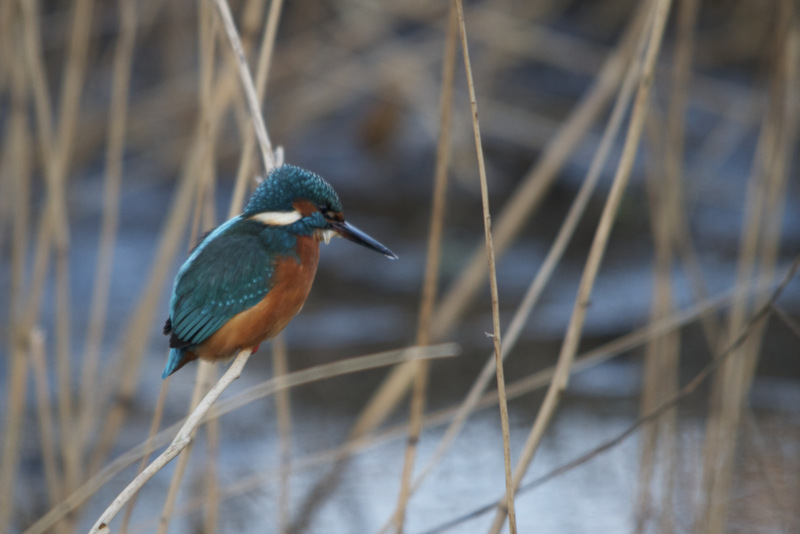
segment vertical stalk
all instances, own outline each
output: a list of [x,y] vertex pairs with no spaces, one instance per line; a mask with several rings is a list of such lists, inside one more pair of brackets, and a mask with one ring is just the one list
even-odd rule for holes
[[[113,66],[113,76],[109,120],[109,131],[107,148],[103,208],[103,218],[89,320],[87,331],[80,386],[81,427],[80,440],[88,440],[92,423],[98,416],[97,397],[94,393],[94,385],[97,379],[101,346],[105,328],[114,253],[119,217],[119,202],[122,178],[122,161],[124,149],[132,62],[135,43],[137,22],[136,5],[133,0],[119,0],[118,5],[119,35],[117,41]],[[85,441],[79,445],[82,451],[86,445]]]
[[[517,489],[532,460],[568,382],[570,371],[580,340],[591,293],[625,189],[629,180],[648,108],[650,90],[653,80],[656,63],[671,2],[667,0],[655,0],[651,3],[652,13],[648,45],[645,55],[642,73],[621,158],[593,241],[580,283],[568,329],[559,356],[554,376],[524,446],[514,474],[513,489]],[[490,532],[496,534],[500,531],[506,516],[506,500],[501,499]]]
[[500,413],[503,438],[504,465],[506,485],[506,493],[504,503],[504,513],[508,516],[510,533],[516,534],[516,517],[514,507],[514,492],[510,454],[510,436],[503,364],[501,353],[501,336],[499,316],[499,299],[496,276],[496,269],[490,216],[487,179],[478,117],[477,102],[468,47],[465,23],[461,0],[455,0],[460,30],[461,42],[470,98],[474,136],[479,170],[487,258],[489,263],[489,276],[493,329],[492,339],[493,341]]
[[[427,252],[427,256],[417,329],[417,345],[424,346],[431,342],[431,322],[436,296],[446,200],[447,181],[451,152],[450,144],[453,89],[458,22],[455,4],[451,3],[448,18],[448,30],[446,35],[442,66],[442,82],[439,106],[439,133],[437,146],[432,207]],[[412,362],[415,374],[410,411],[409,432],[405,455],[398,503],[394,518],[395,528],[398,533],[403,531],[406,507],[412,491],[411,485],[417,445],[421,435],[429,370],[429,363],[426,359]]]

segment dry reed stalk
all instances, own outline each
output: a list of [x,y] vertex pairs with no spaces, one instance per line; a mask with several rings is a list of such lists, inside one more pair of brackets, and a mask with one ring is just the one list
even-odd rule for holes
[[489,265],[489,276],[493,330],[492,337],[493,342],[502,433],[506,490],[505,500],[510,532],[516,534],[516,516],[514,508],[514,491],[511,468],[510,434],[503,364],[501,353],[501,334],[499,314],[499,300],[489,204],[487,179],[478,117],[477,100],[469,54],[463,8],[461,0],[454,0],[458,17],[462,51],[463,55],[472,113],[474,137],[478,163],[487,258]]
[[[780,240],[780,225],[789,161],[797,132],[798,107],[794,101],[798,84],[797,77],[797,42],[798,25],[793,2],[781,2],[773,14],[780,23],[773,37],[775,56],[770,83],[769,107],[765,115],[746,198],[746,219],[742,229],[740,254],[737,270],[737,284],[747,285],[756,273],[773,272]],[[735,466],[736,436],[741,420],[742,411],[752,380],[759,354],[763,329],[763,325],[734,358],[729,359],[717,377],[714,401],[708,424],[706,442],[704,448],[704,475],[703,482],[707,500],[698,516],[700,520],[695,527],[711,534],[724,532],[728,519],[729,495],[732,488]],[[728,326],[730,335],[734,334],[743,322],[750,307],[766,299],[764,294],[756,296],[755,304],[739,299],[733,304]]]
[[[723,293],[679,312],[657,323],[652,323],[578,356],[570,372],[577,373],[635,349],[652,340],[656,339],[717,311],[729,303],[733,296],[739,293],[753,293],[757,288],[748,288]],[[353,454],[408,435],[410,425],[404,424],[386,430],[377,435],[361,437],[347,442],[336,448],[320,452],[295,460],[291,469],[291,473],[318,468],[332,462],[340,462]],[[533,392],[550,384],[556,367],[550,367],[517,380],[507,386],[507,398],[512,399]],[[277,476],[287,476],[286,469],[281,468],[253,474],[223,488],[220,499],[226,499],[264,485]],[[422,425],[427,428],[454,422],[463,404],[459,406],[441,409],[426,416]],[[496,392],[483,393],[477,402],[475,409],[486,409],[496,407],[498,400]],[[177,513],[183,514],[198,510],[203,504],[202,499],[196,498],[186,503]],[[258,399],[260,395],[229,409],[224,400],[222,404],[224,413]],[[761,279],[758,288],[766,288],[774,284],[774,280]],[[385,533],[391,525],[390,520],[380,531]],[[139,529],[146,528],[150,521],[139,525]],[[420,480],[415,480],[415,490]]]
[[[763,494],[746,499],[745,514],[750,509],[762,516],[756,523],[760,527],[779,532],[792,532],[798,530],[789,524],[796,515],[793,500],[796,493],[791,491],[786,482],[780,477],[775,477],[776,473],[783,474],[790,470],[792,466],[783,466],[781,460],[781,454],[774,454],[781,446],[780,442],[774,439],[770,440],[765,434],[760,426],[756,417],[752,410],[747,409],[744,414],[743,437],[745,442],[743,448],[744,456],[753,467],[756,475],[766,490]],[[775,314],[776,310],[774,306],[771,313]]]
[[[150,427],[146,443],[153,440],[157,433],[162,420],[167,391],[168,391],[169,377],[162,383]],[[126,534],[128,530],[128,526],[138,497],[138,493],[131,498],[126,507],[120,527],[120,534]],[[137,470],[137,477],[145,469],[148,464],[151,451],[148,451],[141,459],[140,463]]]
[[116,438],[128,408],[128,401],[132,397],[138,382],[143,346],[140,340],[147,338],[162,291],[180,242],[183,238],[193,202],[192,190],[196,186],[197,178],[196,172],[199,154],[196,140],[194,149],[190,151],[186,168],[183,172],[172,202],[167,219],[164,223],[156,255],[157,260],[154,264],[144,289],[126,331],[122,336],[116,358],[104,374],[104,381],[99,393],[101,405],[112,404],[101,425],[95,424],[102,432],[91,455],[88,473],[96,473],[104,462]]
[[39,327],[32,329],[30,336],[30,357],[33,374],[40,435],[40,444],[42,451],[42,460],[44,467],[46,484],[49,500],[49,505],[53,506],[63,498],[64,492],[63,482],[58,468],[53,431],[55,427],[51,410],[50,385],[47,377],[44,334]]
[[[594,83],[578,104],[573,112],[545,149],[540,159],[529,171],[500,214],[494,235],[496,254],[501,255],[521,228],[524,222],[535,210],[571,153],[585,136],[616,90],[626,70],[625,50],[629,50],[633,44],[632,38],[637,35],[635,22],[630,26],[617,54],[612,54],[602,67]],[[432,339],[439,340],[447,337],[487,276],[487,261],[483,247],[479,247],[459,276],[442,298],[433,315]],[[373,395],[351,430],[350,438],[360,436],[374,428],[387,417],[405,393],[413,377],[409,367],[401,366],[391,372]],[[641,16],[634,19],[641,22]]]
[[73,394],[71,354],[71,308],[69,255],[70,245],[69,218],[66,209],[66,184],[80,108],[80,99],[85,76],[89,41],[91,36],[92,0],[75,0],[72,6],[72,21],[59,107],[60,112],[57,130],[57,147],[54,154],[56,160],[52,167],[48,165],[48,174],[55,173],[53,180],[57,184],[65,209],[62,220],[58,224],[65,225],[56,231],[55,249],[56,323],[55,349],[59,396],[59,412],[62,452],[67,490],[77,487],[82,477],[81,444],[80,433],[72,431],[78,419],[75,411]]
[[[645,343],[682,327],[722,308],[736,295],[753,292],[756,288],[742,288],[736,291],[726,292],[681,311],[657,323],[652,323],[583,354],[577,358],[570,372],[576,373],[635,349]],[[212,416],[219,417],[283,388],[293,387],[332,376],[337,376],[372,367],[359,365],[348,369],[344,369],[336,363],[336,369],[326,366],[311,369],[312,373],[301,371],[290,376],[288,383],[282,384],[275,379],[253,387],[228,400],[221,402]],[[408,424],[386,430],[375,437],[363,437],[348,441],[336,449],[321,452],[294,461],[291,472],[312,469],[333,461],[340,461],[361,450],[408,435]],[[507,391],[508,399],[527,394],[547,385],[552,379],[556,367],[551,367],[518,380],[508,386]],[[275,476],[285,474],[282,468],[277,474],[273,471],[255,474],[225,488],[221,493],[222,499],[261,486]],[[428,415],[423,423],[426,428],[452,421],[457,413],[457,408],[445,408]],[[498,405],[496,392],[490,392],[483,395],[477,403],[477,408],[486,409]],[[124,462],[125,454],[117,462],[116,469],[95,485],[97,487],[141,456],[137,456]],[[166,442],[166,436],[175,432],[178,423],[159,434],[150,447],[156,447]],[[187,513],[202,506],[203,499],[193,499],[176,513]],[[761,279],[758,284],[758,288],[768,287],[773,281]],[[441,346],[443,352],[432,353],[431,356],[444,356],[447,350],[446,346]],[[131,454],[145,446],[144,443],[127,454]]]
[[18,460],[23,423],[23,414],[27,385],[27,369],[26,354],[22,346],[22,339],[18,339],[12,344],[10,363],[8,370],[7,398],[5,410],[5,420],[2,459],[0,463],[0,494],[6,497],[0,500],[0,526],[10,526],[15,499],[15,480],[19,464]]
[[[651,7],[652,15],[648,44],[642,68],[642,73],[621,158],[591,247],[566,335],[558,360],[555,374],[524,446],[514,474],[513,489],[518,488],[549,423],[568,382],[570,369],[577,351],[592,289],[607,245],[611,230],[629,178],[648,108],[650,88],[652,84],[656,61],[663,37],[663,33],[670,6],[670,0],[654,0]],[[506,517],[508,504],[504,498],[499,504],[490,532],[498,533]]]
[[291,388],[347,374],[396,364],[423,358],[430,359],[452,357],[458,355],[460,351],[458,345],[450,342],[422,347],[414,346],[377,353],[372,355],[350,358],[293,372],[280,381],[271,379],[255,385],[235,396],[219,403],[214,412],[214,416],[218,417],[269,395],[282,388]]
[[[175,503],[188,463],[197,431],[197,424],[189,433],[185,446],[181,447],[181,452],[170,482],[159,519],[158,534],[166,534],[172,517]],[[196,371],[195,383],[189,407],[189,414],[194,412],[210,393],[209,385],[213,375],[213,364],[205,361],[200,361]],[[205,411],[211,408],[207,407]]]
[[[115,439],[127,409],[127,399],[131,398],[139,380],[138,371],[143,353],[143,346],[139,341],[148,335],[164,284],[169,272],[190,214],[193,197],[191,192],[201,172],[200,130],[198,126],[195,131],[184,161],[178,186],[159,244],[156,255],[158,261],[153,265],[144,290],[126,330],[117,344],[121,349],[115,353],[116,358],[105,373],[98,405],[112,405],[102,425],[94,425],[104,430],[91,457],[90,472],[96,472],[104,461]],[[214,90],[212,112],[220,116],[225,112],[234,93],[236,79],[231,76],[220,76]],[[111,403],[112,396],[116,397],[116,402]]]
[[[107,143],[103,207],[103,217],[96,269],[87,329],[80,384],[80,406],[79,439],[88,440],[92,421],[98,417],[98,411],[93,392],[98,373],[101,344],[105,329],[114,254],[119,218],[119,205],[122,177],[122,161],[125,143],[132,61],[135,44],[137,21],[136,6],[133,0],[119,0],[118,5],[119,34],[117,40],[113,65],[112,84]],[[79,442],[79,450],[83,451],[88,444]]]
[[230,367],[220,379],[203,398],[180,429],[168,448],[124,489],[98,519],[91,529],[91,533],[108,532],[108,524],[125,504],[142,488],[145,483],[192,442],[192,437],[201,423],[204,416],[210,409],[221,394],[240,374],[251,354],[249,350],[243,350],[238,353]]
[[[674,313],[672,267],[675,257],[675,228],[686,229],[682,187],[685,117],[688,98],[688,86],[691,75],[691,60],[698,5],[697,0],[682,0],[678,5],[676,47],[672,72],[666,137],[660,136],[654,119],[649,120],[656,155],[655,164],[660,170],[651,172],[651,215],[655,246],[654,292],[651,310],[651,320],[656,322]],[[677,413],[672,409],[652,425],[648,425],[642,430],[637,519],[637,533],[642,533],[651,517],[651,486],[658,464],[663,466],[661,501],[657,514],[659,530],[665,534],[675,531],[673,498],[676,481],[678,447],[677,432]],[[647,414],[663,401],[673,396],[678,386],[678,367],[681,341],[679,330],[649,342],[647,349],[640,412]],[[684,242],[689,243],[688,230],[681,236]]]
[[85,6],[77,1],[73,15],[73,24],[61,99],[61,111],[58,135],[54,130],[41,45],[38,8],[33,1],[25,1],[21,6],[26,59],[32,89],[39,141],[47,185],[47,205],[41,220],[39,239],[34,262],[34,278],[31,282],[32,289],[24,322],[26,329],[31,327],[36,320],[50,249],[54,246],[56,261],[56,364],[58,388],[62,454],[65,467],[65,481],[68,487],[75,487],[79,476],[79,452],[74,442],[75,436],[70,430],[72,422],[72,396],[69,372],[69,319],[68,264],[69,228],[64,190],[64,184],[67,168],[85,60],[85,43],[88,39],[89,29],[77,18],[85,12]]
[[[204,514],[203,518],[204,532],[210,534],[217,532],[219,517],[219,482],[218,478],[219,466],[220,422],[215,418],[207,422],[205,429],[206,438],[205,453],[205,468],[203,489],[205,496]],[[217,375],[216,367],[212,367],[206,389],[213,383]]]
[[268,172],[276,166],[276,158],[261,114],[259,100],[254,87],[252,79],[235,25],[228,4],[226,0],[214,0],[219,15],[221,19],[237,64],[241,84],[246,96],[248,107],[259,143],[264,169]]
[[[127,329],[118,345],[122,347],[112,368],[106,375],[100,395],[99,405],[107,405],[112,394],[117,397],[102,426],[103,432],[92,456],[89,472],[97,472],[114,440],[127,410],[126,400],[132,396],[138,380],[138,370],[143,352],[142,346],[138,341],[146,336],[160,296],[161,289],[168,274],[190,213],[193,196],[190,192],[194,184],[203,173],[202,160],[204,154],[200,147],[202,132],[198,125],[184,163],[181,180],[166,222],[157,254],[158,261],[154,264],[141,298]],[[210,121],[213,125],[227,109],[235,88],[235,79],[230,76],[220,76],[213,91],[211,111],[216,117]]]
[[[256,89],[257,99],[259,103],[264,101],[277,32],[278,24],[282,10],[283,0],[274,0],[270,3],[270,7],[265,24],[266,28],[260,46],[256,71]],[[254,130],[250,128],[244,128],[243,145],[236,177],[234,190],[232,195],[230,217],[239,211],[244,199],[248,183],[250,183],[251,162],[255,144]]]
[[[675,167],[680,164],[673,155],[667,156],[661,147],[668,142],[659,129],[663,125],[661,121],[653,118],[658,112],[652,108],[647,123],[653,153],[652,160],[647,173],[651,223],[655,252],[650,321],[655,322],[670,315],[674,309],[672,296],[673,292],[672,265],[674,259],[673,240],[673,229],[681,213],[676,191],[680,177]],[[636,533],[642,534],[655,515],[662,522],[672,522],[672,491],[674,483],[674,464],[676,449],[676,413],[671,411],[653,423],[643,427],[640,448],[638,503],[636,513]],[[680,345],[680,331],[674,331],[648,342],[645,350],[640,405],[640,414],[648,413],[665,399],[672,396],[677,386],[677,367]],[[656,508],[652,502],[651,488],[657,469],[660,465],[666,465],[661,479],[664,491],[660,508]]]
[[[448,343],[422,347],[410,347],[342,360],[292,373],[280,381],[273,379],[251,387],[230,399],[219,403],[215,410],[202,419],[201,423],[219,417],[284,388],[290,388],[326,379],[371,369],[394,365],[417,358],[434,358],[451,357],[458,354],[458,346],[452,343]],[[159,447],[169,443],[170,439],[187,420],[183,420],[176,423],[158,433],[157,435],[118,457],[85,482],[69,496],[57,505],[26,530],[24,534],[40,534],[48,531],[66,515],[80,506],[122,470]]]
[[[431,342],[430,324],[437,292],[448,177],[448,171],[451,155],[451,125],[455,62],[458,22],[455,5],[451,2],[448,17],[448,28],[445,40],[442,65],[442,80],[439,107],[439,133],[436,152],[436,162],[425,270],[417,328],[417,345],[425,346]],[[393,517],[397,533],[403,531],[406,506],[412,492],[411,485],[417,445],[422,432],[426,390],[428,381],[429,367],[427,360],[420,360],[416,366],[409,420],[409,431],[397,507]]]
[[[494,238],[496,254],[500,257],[521,229],[524,223],[539,206],[570,156],[589,131],[592,125],[613,97],[626,71],[627,65],[623,51],[633,46],[639,19],[635,16],[619,48],[620,53],[609,56],[591,87],[578,103],[572,113],[544,150],[537,162],[526,174],[500,213],[495,226]],[[443,298],[434,315],[433,335],[437,340],[445,337],[452,329],[469,302],[473,299],[487,275],[488,266],[483,247],[478,245],[468,264]]]
[[[0,494],[6,497],[0,501],[0,529],[11,527],[13,516],[12,507],[14,503],[18,457],[25,393],[25,348],[27,333],[19,317],[22,306],[29,218],[30,177],[31,173],[30,136],[26,122],[27,86],[24,69],[20,62],[7,62],[11,88],[11,115],[6,127],[1,170],[11,183],[11,190],[7,196],[13,201],[11,251],[11,286],[6,303],[10,320],[6,347],[9,355],[6,374],[7,376],[2,458],[0,458]],[[9,40],[14,36],[19,40],[20,36],[9,30],[14,19],[6,12],[2,25],[4,37]],[[15,45],[4,40],[3,46],[7,51],[19,49]],[[49,469],[45,469],[49,477],[58,476]]]
[[10,116],[5,126],[1,171],[4,183],[11,180],[10,189],[6,194],[8,200],[9,218],[12,223],[10,285],[7,302],[10,325],[9,340],[24,334],[19,331],[25,285],[25,269],[29,235],[30,213],[30,183],[32,170],[31,135],[26,116],[28,105],[28,84],[24,67],[20,61],[14,61],[12,51],[22,49],[21,35],[10,28],[14,21],[8,13],[0,27],[8,40],[1,43],[5,53],[5,62],[10,72],[4,73],[10,84]]
[[[204,213],[204,200],[212,200],[214,192],[212,186],[216,161],[215,149],[219,125],[218,114],[213,112],[213,92],[215,61],[215,43],[218,25],[209,3],[201,2],[199,6],[198,27],[198,44],[200,61],[199,80],[200,167],[192,230],[192,237],[189,243],[195,243],[200,232],[201,218],[203,229],[213,228],[216,224],[213,214]],[[166,534],[180,487],[194,446],[190,442],[180,457],[172,476],[164,502],[158,529],[158,534]],[[211,387],[215,373],[213,365],[207,362],[200,362],[196,369],[195,383],[189,407],[189,412],[194,410]],[[211,481],[206,477],[206,488],[210,484],[212,491],[216,484],[216,480]],[[216,524],[210,523],[209,527],[212,531]],[[213,429],[207,427],[208,433],[213,434]],[[190,437],[194,442],[196,431]],[[211,459],[207,464],[213,464],[215,460]]]
[[[790,267],[786,271],[777,287],[773,289],[767,300],[749,319],[737,336],[721,351],[682,388],[673,396],[648,413],[640,417],[627,429],[578,457],[521,486],[518,491],[520,493],[532,490],[558,477],[595,458],[599,455],[619,445],[643,426],[656,420],[668,411],[672,410],[683,400],[694,393],[723,364],[735,355],[735,351],[740,348],[767,319],[790,281],[794,278],[800,264],[800,256],[796,256]],[[474,518],[489,512],[497,507],[497,503],[491,503],[428,531],[423,534],[438,534]]]
[[[199,36],[201,52],[200,89],[201,122],[207,137],[203,169],[204,179],[200,190],[205,192],[201,206],[199,198],[196,213],[202,212],[203,228],[209,230],[218,226],[215,205],[217,174],[217,150],[219,129],[219,115],[211,112],[215,58],[215,44],[218,24],[214,17],[209,3],[201,2],[200,7]],[[218,473],[219,434],[220,430],[219,419],[214,419],[205,426],[206,443],[205,450],[205,470],[202,490],[205,494],[205,502],[203,522],[206,534],[213,534],[217,528],[219,512],[219,505],[217,496],[219,488]],[[215,366],[211,366],[204,378],[201,390],[208,391],[217,378],[218,374]],[[180,461],[187,462],[191,451],[189,446]],[[181,486],[176,482],[176,491]],[[174,480],[180,480],[176,475]]]
[[[585,179],[547,255],[528,288],[524,297],[514,314],[505,336],[501,356],[504,360],[512,351],[533,309],[560,261],[572,237],[592,195],[633,94],[639,70],[631,67],[626,75],[600,142]],[[494,354],[490,354],[480,374],[461,403],[455,416],[439,443],[436,450],[414,482],[413,491],[417,489],[425,478],[441,460],[460,432],[467,418],[472,414],[495,371]],[[637,47],[642,50],[646,42],[643,35]]]
[[[227,107],[220,102],[221,96],[227,101],[225,96],[228,92],[223,89],[227,86],[221,82],[217,88],[214,97],[210,85],[211,81],[210,77],[213,70],[211,65],[206,64],[204,70],[205,74],[203,83],[201,85],[201,104],[203,104],[203,109],[207,111],[201,119],[201,124],[205,124],[200,130],[207,135],[210,135],[218,129],[220,110]],[[163,409],[165,387],[162,387],[162,392],[158,401],[151,431],[151,435],[157,430],[158,422]],[[208,36],[204,40],[206,52],[204,58],[211,58],[213,49],[213,38]],[[202,169],[202,173],[210,172],[211,167],[211,163],[207,160],[198,166]],[[249,9],[255,6],[255,10],[258,11],[258,6],[261,2],[255,1],[248,4]],[[234,200],[231,207],[231,214],[239,211]],[[198,209],[195,210],[196,215],[199,215],[200,194],[202,186],[198,190]],[[210,146],[214,144],[209,138],[200,136],[200,139],[205,139],[205,143]],[[215,425],[210,425],[210,432],[213,437]],[[207,208],[210,206],[211,195],[205,197],[210,201],[206,203]],[[123,523],[124,528],[127,524],[127,518],[130,514],[126,513],[126,518]],[[213,212],[207,209],[206,214],[208,218],[210,213],[213,218]],[[209,491],[209,499],[213,499],[213,495],[214,491]],[[201,154],[206,154],[211,151],[197,150]],[[231,78],[223,74],[222,80],[227,80]],[[205,25],[201,25],[201,29],[208,26],[207,22]],[[215,485],[214,481],[209,481],[210,485]],[[132,509],[132,506],[128,508],[128,512]],[[140,471],[145,467],[142,464]],[[209,441],[214,441],[212,436]],[[212,191],[214,187],[209,187]],[[212,502],[211,507],[215,506]],[[213,113],[212,110],[218,110]],[[217,102],[215,106],[213,102]],[[196,228],[196,224],[192,226]]]
[[[633,350],[652,340],[656,339],[717,311],[729,303],[736,292],[727,292],[671,316],[657,323],[652,323],[578,356],[570,371],[574,374]],[[378,434],[350,440],[338,447],[295,460],[291,473],[318,468],[328,463],[337,462],[353,454],[408,435],[409,426],[405,424],[388,429]],[[556,367],[550,367],[517,380],[509,384],[506,391],[509,399],[531,393],[550,384]],[[254,474],[228,486],[220,493],[223,499],[262,486],[277,476],[285,476],[284,469],[278,469]],[[464,403],[459,406],[437,410],[424,418],[423,427],[428,428],[454,422]],[[495,391],[485,393],[476,401],[475,409],[494,408],[499,400]],[[188,513],[202,506],[201,499],[192,499],[178,513]],[[773,281],[762,280],[759,287],[768,287]],[[390,520],[380,531],[385,533],[391,526]],[[415,490],[420,481],[415,479]]]
[[[290,521],[290,468],[292,460],[292,442],[291,438],[292,426],[290,397],[288,388],[283,388],[276,392],[275,398],[279,441],[279,463],[282,467],[278,491],[278,507],[279,511],[277,521],[278,532],[282,533],[286,532]],[[278,380],[285,378],[289,373],[288,352],[283,334],[278,334],[270,343],[272,349],[273,371],[273,376]]]

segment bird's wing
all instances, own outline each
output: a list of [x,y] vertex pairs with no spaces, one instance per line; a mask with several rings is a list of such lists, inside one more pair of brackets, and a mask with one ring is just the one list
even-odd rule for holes
[[227,223],[207,237],[192,254],[177,275],[170,307],[170,317],[165,328],[165,333],[171,333],[170,347],[181,348],[199,344],[206,340],[235,315],[255,305],[263,299],[270,289],[269,282],[274,266],[274,258],[263,245],[258,235],[259,227],[242,220],[231,224]]

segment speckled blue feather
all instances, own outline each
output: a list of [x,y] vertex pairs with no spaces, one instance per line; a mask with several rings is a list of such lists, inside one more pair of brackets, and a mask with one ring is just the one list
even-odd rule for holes
[[257,213],[275,211],[293,211],[293,202],[299,198],[305,198],[317,204],[325,203],[330,210],[337,212],[342,212],[342,205],[332,186],[318,175],[304,169],[286,164],[272,172],[258,187],[247,204],[243,212],[243,217],[249,217]]

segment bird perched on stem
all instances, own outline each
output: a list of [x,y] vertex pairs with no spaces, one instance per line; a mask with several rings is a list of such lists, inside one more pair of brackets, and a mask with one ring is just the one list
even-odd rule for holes
[[259,185],[247,204],[242,214],[227,221],[208,234],[194,250],[177,273],[171,298],[169,316],[164,327],[171,349],[162,378],[169,376],[187,363],[198,358],[210,361],[230,358],[242,349],[256,349],[260,343],[277,335],[301,309],[307,298],[317,269],[320,243],[338,235],[396,260],[396,255],[384,246],[344,220],[341,202],[332,187],[318,175],[295,166],[283,165],[270,173]]

